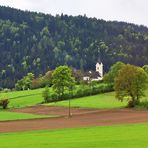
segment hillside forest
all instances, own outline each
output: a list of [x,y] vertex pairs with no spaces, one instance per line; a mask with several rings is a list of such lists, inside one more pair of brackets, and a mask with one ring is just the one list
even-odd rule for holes
[[104,64],[104,70],[108,71],[111,65],[118,61],[133,64],[138,66],[142,66],[148,64],[148,28],[144,26],[140,26],[133,24],[123,22],[109,21],[102,20],[94,18],[89,18],[85,16],[70,16],[63,14],[54,16],[47,14],[25,11],[18,10],[13,8],[0,6],[0,87],[5,88],[13,88],[15,85],[15,83],[29,72],[33,73],[37,77],[46,73],[47,71],[55,69],[58,65],[67,65],[76,69],[80,69],[82,71],[95,70],[95,65],[98,60]]

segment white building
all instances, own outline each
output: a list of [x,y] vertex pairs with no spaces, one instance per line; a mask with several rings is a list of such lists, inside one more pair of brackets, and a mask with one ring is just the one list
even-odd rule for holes
[[85,73],[83,79],[85,81],[99,81],[103,79],[103,63],[101,62],[102,63],[97,62],[96,65],[96,71],[90,71]]

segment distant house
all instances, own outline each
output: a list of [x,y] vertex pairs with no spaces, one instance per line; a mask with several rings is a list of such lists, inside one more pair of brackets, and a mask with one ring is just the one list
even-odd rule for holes
[[96,65],[96,71],[89,71],[84,73],[83,80],[86,81],[90,81],[88,82],[93,81],[99,81],[103,79],[103,63],[101,62],[97,62]]

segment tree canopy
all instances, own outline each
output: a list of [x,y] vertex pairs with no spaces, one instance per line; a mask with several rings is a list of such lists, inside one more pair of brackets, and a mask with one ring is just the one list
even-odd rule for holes
[[56,94],[57,94],[58,98],[61,98],[64,94],[66,90],[69,91],[71,91],[73,89],[74,83],[74,77],[72,77],[72,70],[67,66],[60,66],[56,68],[53,73],[52,77],[52,81],[53,85],[52,87]]
[[29,73],[20,80],[18,80],[15,86],[16,90],[24,90],[31,89],[32,85],[32,81],[34,77],[34,75],[35,74]]
[[115,80],[115,86],[116,98],[122,101],[122,100],[127,99],[129,102],[129,107],[133,107],[140,102],[140,99],[143,95],[144,97],[144,91],[147,87],[148,83],[148,77],[146,73],[142,68],[127,64],[121,69],[118,75]]
[[108,73],[106,74],[105,74],[104,78],[103,78],[105,82],[112,83],[114,83],[115,79],[117,76],[119,72],[123,67],[125,64],[122,62],[116,62],[116,63],[112,65]]

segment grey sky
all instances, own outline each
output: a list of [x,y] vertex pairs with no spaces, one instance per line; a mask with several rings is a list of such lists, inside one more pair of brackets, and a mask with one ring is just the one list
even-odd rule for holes
[[18,8],[20,9],[34,11],[48,13],[53,15],[62,13],[70,15],[82,15],[86,14],[89,17],[95,17],[100,19],[124,21],[144,25],[148,27],[148,0],[0,0],[0,5],[3,5]]

